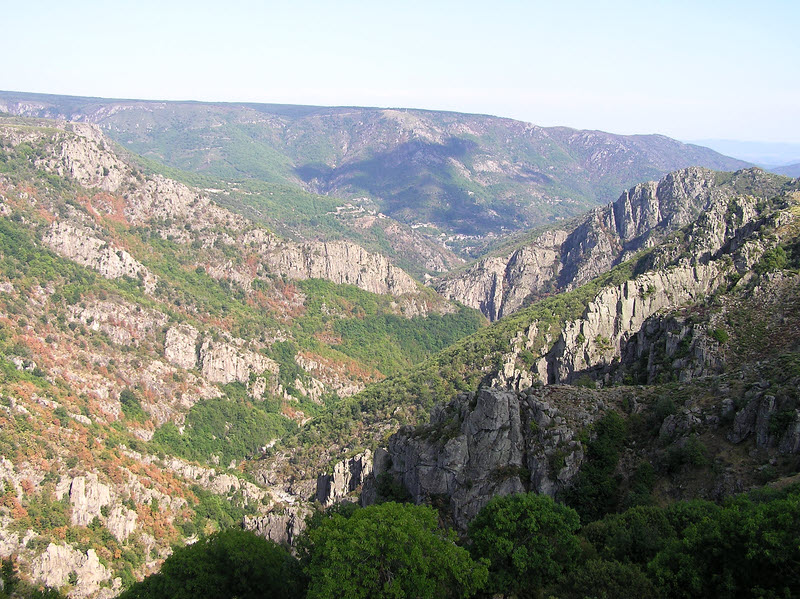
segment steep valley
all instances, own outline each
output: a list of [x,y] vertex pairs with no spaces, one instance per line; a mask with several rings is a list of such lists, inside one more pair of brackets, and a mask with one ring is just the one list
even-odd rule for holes
[[93,126],[6,118],[0,121],[1,330],[3,423],[0,438],[3,463],[2,554],[15,555],[26,574],[48,586],[65,589],[72,596],[111,596],[159,564],[173,545],[275,508],[284,490],[257,485],[242,467],[244,459],[261,453],[331,403],[420,360],[483,324],[480,313],[445,301],[384,258],[347,241],[291,243],[213,203],[199,192],[158,175],[146,174],[114,153],[108,140]]
[[[0,115],[0,556],[14,556],[24,578],[74,597],[112,597],[159,567],[174,548],[218,530],[241,526],[281,543],[296,543],[311,515],[339,503],[399,500],[435,505],[442,521],[461,534],[493,496],[524,492],[547,495],[574,507],[586,523],[633,506],[663,506],[682,499],[722,500],[748,490],[794,483],[800,464],[800,181],[754,169],[720,172],[649,157],[648,183],[597,156],[631,151],[648,141],[440,113],[275,107],[193,106],[209,128],[241,131],[243,113],[273,130],[271,143],[286,153],[258,163],[269,185],[303,184],[308,190],[333,194],[319,212],[334,211],[352,229],[317,236],[274,228],[250,207],[233,206],[232,182],[233,145],[199,158],[165,143],[164,113],[179,117],[186,106],[16,98],[15,112],[76,117],[99,124]],[[419,188],[433,158],[489,188],[507,176],[524,181],[503,192],[566,202],[575,192],[553,192],[580,170],[593,170],[602,187],[630,188],[616,202],[577,214],[612,195],[588,192],[562,215],[576,216],[468,265],[433,240],[474,224],[489,213],[488,195],[463,221],[437,220],[435,232],[410,227],[435,213],[409,213],[396,186],[410,164],[425,165],[407,185]],[[114,144],[107,133],[136,151],[153,154],[156,141],[164,164],[189,170],[212,158],[216,189],[179,182]],[[569,147],[585,161],[543,183],[521,138],[537,139],[560,156]],[[597,448],[615,430],[612,468],[602,472],[603,495],[587,490],[598,471]],[[393,161],[386,187],[358,203],[367,175]],[[353,166],[369,159],[353,130],[372,132],[383,152],[368,169]],[[526,226],[535,224],[531,202],[517,212],[491,209]],[[356,244],[346,231],[376,226],[383,232]],[[349,123],[332,143],[326,121]],[[479,150],[452,142],[457,133],[479,141]],[[489,149],[483,143],[510,130],[518,134]],[[135,134],[137,118],[152,108],[149,125]],[[419,280],[433,272],[446,273],[428,286]],[[514,172],[491,170],[504,159]],[[499,145],[519,154],[498,157]],[[308,169],[323,154],[329,162]]]

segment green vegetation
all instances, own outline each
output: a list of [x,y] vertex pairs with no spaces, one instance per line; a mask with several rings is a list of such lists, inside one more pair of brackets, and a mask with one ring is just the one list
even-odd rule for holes
[[311,599],[415,597],[419,598],[470,597],[486,582],[486,566],[472,561],[467,550],[456,546],[454,533],[440,529],[437,524],[437,514],[433,508],[388,502],[383,504],[355,510],[348,518],[339,514],[320,520],[317,527],[310,527],[305,542],[301,546],[300,558],[309,581],[307,598]]
[[297,561],[284,549],[251,533],[233,529],[212,535],[190,546],[177,549],[158,572],[120,595],[124,599],[159,597],[211,597],[221,599],[252,597],[495,597],[582,599],[589,597],[612,599],[625,596],[668,599],[762,597],[790,597],[799,594],[800,485],[778,490],[764,490],[731,498],[721,505],[699,500],[674,502],[664,507],[640,506],[579,526],[577,512],[546,497],[530,493],[493,498],[474,518],[463,541],[470,550],[460,547],[453,532],[439,527],[434,508],[390,503],[363,508],[347,503],[313,515],[299,541]]
[[610,412],[595,424],[596,437],[589,443],[586,453],[586,462],[579,473],[577,481],[566,495],[565,502],[576,510],[584,523],[596,520],[606,514],[615,511],[619,495],[618,484],[615,474],[620,455],[627,433],[625,421],[615,412]]
[[[464,338],[408,371],[371,386],[361,393],[332,405],[301,431],[299,437],[288,439],[286,444],[307,449],[332,446],[339,439],[358,435],[372,423],[413,424],[423,422],[433,405],[463,391],[475,390],[485,377],[493,377],[513,337],[535,321],[538,333],[533,345],[544,345],[544,336],[560,329],[564,322],[579,317],[587,305],[604,286],[619,284],[631,278],[637,263],[636,258],[621,265],[574,291],[542,300]],[[375,440],[357,436],[364,445],[372,445]]]
[[297,597],[297,585],[296,562],[285,549],[263,538],[242,530],[230,529],[200,540],[194,544],[178,548],[173,553],[163,564],[159,572],[136,584],[120,595],[120,599],[194,599],[201,597],[212,599],[259,599],[266,597],[280,599]]
[[295,424],[281,415],[277,406],[269,402],[257,402],[247,399],[242,384],[233,383],[227,387],[240,392],[229,393],[228,397],[206,399],[194,405],[186,416],[184,433],[180,433],[174,424],[168,422],[157,430],[152,441],[154,448],[191,460],[204,463],[212,456],[216,456],[222,465],[240,461],[248,457],[258,454],[260,448],[273,439],[280,438],[296,428]]
[[579,541],[575,534],[580,526],[578,515],[574,510],[556,503],[549,497],[530,493],[493,498],[469,524],[470,551],[476,560],[486,560],[489,564],[489,580],[485,591],[493,595],[500,594],[504,596],[534,596],[541,590],[550,586],[575,565],[579,554]]

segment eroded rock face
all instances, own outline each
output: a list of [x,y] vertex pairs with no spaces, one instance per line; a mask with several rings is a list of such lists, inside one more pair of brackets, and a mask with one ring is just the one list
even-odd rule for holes
[[198,360],[197,344],[199,337],[199,331],[194,327],[187,324],[181,324],[169,328],[166,334],[164,354],[167,361],[176,366],[186,369],[194,368],[197,364]]
[[100,517],[102,508],[108,505],[112,502],[111,490],[109,486],[99,482],[96,474],[91,473],[85,476],[79,476],[72,479],[69,492],[70,503],[72,508],[71,515],[72,524],[78,526],[88,526],[95,517]]
[[658,311],[702,299],[708,295],[721,281],[720,272],[714,263],[705,265],[701,264],[648,273],[620,285],[603,289],[587,307],[582,317],[565,324],[559,338],[551,349],[536,365],[536,371],[547,372],[547,383],[570,382],[576,373],[610,363],[621,354],[621,349],[631,337],[641,330],[646,320]]
[[279,544],[292,546],[305,528],[305,520],[310,514],[310,509],[298,506],[289,506],[282,510],[274,511],[262,516],[245,516],[243,523],[244,528]]
[[377,254],[373,254],[350,242],[340,241],[326,242],[312,242],[300,244],[279,241],[274,238],[262,247],[262,255],[265,261],[273,271],[293,279],[319,278],[342,284],[352,284],[364,290],[379,294],[401,295],[408,293],[416,293],[418,289],[417,283],[405,272],[391,264],[387,258]]
[[391,464],[387,472],[402,482],[417,503],[439,497],[448,498],[455,525],[462,529],[493,496],[530,491],[552,495],[569,484],[583,460],[583,446],[577,439],[577,433],[603,415],[602,405],[576,395],[570,413],[562,413],[549,398],[560,390],[553,388],[530,389],[523,393],[493,387],[460,395],[446,406],[436,406],[429,425],[416,429],[404,428],[390,439],[388,453]]
[[667,175],[659,181],[640,184],[622,194],[616,202],[592,211],[571,231],[548,231],[523,248],[506,255],[484,259],[457,276],[445,277],[435,286],[442,295],[481,310],[491,321],[521,308],[527,298],[536,299],[550,292],[574,289],[631,257],[639,250],[652,246],[680,228],[697,220],[704,220],[697,254],[709,255],[731,241],[730,210],[734,210],[741,225],[755,219],[758,199],[771,197],[779,191],[776,180],[758,169],[741,171],[733,176],[739,183],[746,184],[753,190],[753,196],[737,198],[732,209],[731,199],[737,196],[734,185],[727,187],[720,184],[715,173],[708,169],[691,167]]
[[325,474],[318,477],[317,482],[317,500],[324,506],[335,503],[360,488],[373,470],[373,460],[371,452],[364,452],[334,465],[332,474]]
[[72,307],[73,315],[70,319],[82,323],[91,330],[104,332],[112,342],[118,345],[132,345],[138,347],[143,340],[155,341],[156,331],[166,323],[168,319],[166,315],[156,310],[142,308],[126,301],[117,298],[113,300],[99,300],[89,301],[85,307],[77,306]]
[[115,493],[111,487],[99,481],[97,474],[89,473],[85,475],[63,480],[56,493],[63,493],[64,486],[69,485],[69,499],[71,507],[71,521],[74,526],[89,526],[95,518],[102,522],[112,535],[120,541],[123,541],[136,530],[137,513],[121,505]]
[[246,383],[249,379],[251,373],[258,374],[267,371],[277,374],[279,370],[278,363],[260,354],[233,343],[222,341],[215,341],[209,337],[204,340],[199,353],[202,374],[208,381],[225,384],[235,381]]
[[560,248],[567,236],[566,231],[550,231],[537,238],[533,243],[518,250],[507,256],[496,256],[482,259],[460,276],[442,280],[436,287],[437,291],[444,296],[478,309],[491,320],[495,320],[520,308],[531,293],[543,289],[554,280],[559,268]]
[[149,270],[136,260],[124,249],[115,248],[86,229],[67,222],[55,222],[50,228],[44,238],[44,242],[58,254],[97,271],[104,277],[114,279],[126,276],[133,278],[141,278],[147,293],[153,293],[158,280]]
[[70,593],[70,597],[87,597],[99,591],[101,583],[110,579],[113,573],[101,563],[94,549],[88,549],[87,553],[82,553],[67,545],[58,545],[50,543],[45,551],[33,560],[31,568],[32,578],[45,586],[56,588],[63,587],[67,583],[71,573],[77,574],[77,582],[74,590]]

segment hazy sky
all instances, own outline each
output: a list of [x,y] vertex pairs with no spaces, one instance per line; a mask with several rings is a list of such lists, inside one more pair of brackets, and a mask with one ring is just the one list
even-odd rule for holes
[[9,90],[122,98],[177,99],[431,108],[507,116],[546,126],[563,125],[622,133],[661,133],[681,139],[717,138],[800,143],[800,0],[602,1],[442,1],[368,2],[340,0],[333,2],[216,0],[64,1],[7,2],[2,10],[0,89]]

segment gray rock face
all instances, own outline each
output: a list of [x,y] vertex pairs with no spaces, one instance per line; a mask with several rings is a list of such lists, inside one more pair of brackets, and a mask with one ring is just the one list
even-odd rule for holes
[[[738,444],[752,437],[757,448],[777,448],[781,454],[793,454],[800,453],[800,410],[795,409],[792,400],[778,400],[770,391],[770,384],[766,381],[762,381],[753,386],[744,394],[742,407],[735,414],[727,438],[730,442]],[[779,414],[790,417],[784,426],[775,426],[773,421]]]
[[109,505],[112,501],[111,487],[99,482],[96,474],[90,474],[73,478],[69,490],[69,498],[72,509],[71,514],[72,524],[78,526],[88,526],[95,517],[100,517],[102,508]]
[[754,196],[737,201],[742,223],[753,219],[758,198],[770,197],[779,191],[775,178],[756,168],[735,173],[729,186],[718,184],[717,174],[708,169],[691,167],[667,175],[658,182],[643,183],[623,193],[616,202],[592,211],[570,231],[548,231],[525,247],[507,255],[484,259],[456,276],[445,277],[435,286],[442,295],[481,310],[491,321],[519,309],[527,298],[535,299],[555,290],[571,290],[609,270],[613,266],[631,257],[638,250],[652,246],[680,228],[699,219],[704,220],[703,239],[697,239],[708,255],[731,240],[727,215],[737,184],[749,185]]
[[332,474],[325,474],[318,477],[317,482],[317,499],[324,507],[335,503],[360,488],[373,471],[373,455],[369,452],[365,452],[335,464]]
[[245,516],[243,522],[244,528],[282,545],[292,546],[305,528],[305,520],[311,513],[309,509],[298,506],[290,506],[278,511],[274,511],[262,516]]
[[121,505],[111,487],[99,481],[97,474],[90,473],[84,476],[74,477],[71,481],[67,480],[62,482],[69,484],[69,499],[71,507],[71,523],[76,526],[89,526],[95,518],[99,519],[114,537],[122,542],[136,530],[137,513]]
[[576,437],[578,431],[602,415],[597,402],[585,401],[577,395],[573,400],[570,413],[563,413],[554,406],[550,396],[561,391],[557,388],[530,389],[522,393],[491,387],[472,393],[460,395],[446,406],[437,406],[432,414],[430,425],[417,429],[406,428],[391,437],[388,450],[391,465],[387,471],[403,483],[417,503],[437,497],[447,497],[455,525],[463,529],[492,496],[531,491],[553,495],[570,484],[583,460],[583,447]]
[[620,285],[603,289],[587,307],[582,317],[565,324],[559,338],[549,352],[539,360],[536,369],[540,372],[547,372],[547,383],[569,382],[574,374],[605,364],[609,364],[620,355],[621,349],[634,334],[641,330],[646,320],[658,311],[703,298],[721,282],[720,273],[716,265],[712,264],[688,265],[667,270],[648,273]]
[[92,595],[100,590],[100,583],[111,579],[112,572],[101,563],[94,549],[89,549],[86,553],[82,553],[67,545],[58,545],[50,543],[45,551],[33,560],[31,570],[32,578],[40,583],[53,588],[58,588],[66,584],[70,575],[73,571],[77,576],[77,584],[70,596],[83,598]]
[[279,241],[274,238],[262,247],[262,255],[265,262],[273,271],[293,279],[319,278],[342,284],[351,284],[370,292],[381,294],[401,295],[408,293],[416,293],[418,289],[417,283],[406,273],[393,265],[383,256],[370,253],[351,242],[337,241],[324,243],[314,242],[299,244]]
[[559,266],[560,248],[567,236],[566,231],[551,231],[542,235],[533,243],[518,250],[507,256],[498,256],[482,259],[461,276],[445,279],[435,287],[444,296],[453,299],[480,310],[491,320],[495,320],[520,308],[530,294],[543,289],[552,282]]
[[[53,153],[39,160],[37,167],[75,180],[84,187],[100,189],[108,193],[91,197],[87,214],[73,213],[69,218],[76,222],[56,221],[44,237],[45,243],[59,254],[98,271],[103,277],[114,278],[125,276],[142,278],[146,291],[152,293],[159,280],[124,248],[115,247],[90,230],[89,224],[99,231],[101,227],[100,217],[108,217],[134,225],[143,225],[158,221],[165,223],[158,231],[161,236],[183,244],[199,242],[205,247],[212,247],[219,242],[240,247],[252,247],[261,263],[273,273],[285,275],[293,279],[321,278],[338,283],[352,284],[373,293],[400,295],[418,293],[419,288],[414,279],[383,256],[371,253],[356,244],[344,241],[295,243],[281,240],[264,229],[257,228],[240,216],[213,203],[208,197],[185,185],[158,175],[145,176],[120,159],[111,149],[112,145],[97,127],[88,124],[55,122],[51,125],[58,133],[25,130],[11,127],[2,131],[4,139],[13,145],[25,142],[48,142]],[[233,281],[248,291],[256,275],[253,268],[234,264],[227,259],[202,265],[211,277]],[[199,237],[185,230],[187,224]]]
[[278,363],[258,353],[246,349],[237,344],[221,341],[215,341],[209,337],[204,340],[200,350],[200,360],[202,373],[205,378],[212,382],[226,384],[234,381],[247,382],[251,373],[257,374],[267,371],[277,374],[279,370]]
[[94,331],[100,331],[106,334],[112,342],[118,345],[132,345],[138,347],[143,340],[155,340],[157,329],[161,328],[168,320],[166,315],[156,310],[145,309],[120,299],[112,300],[97,300],[86,302],[86,307],[73,306],[70,320],[83,323],[86,327]]
[[636,375],[632,380],[639,383],[654,384],[667,369],[681,382],[718,373],[722,370],[723,360],[719,343],[709,336],[709,325],[695,325],[690,318],[677,314],[664,315],[657,313],[646,320],[641,329],[632,337],[622,349],[619,364],[622,368],[616,372],[614,367],[610,369],[610,378],[618,382],[624,382],[624,376],[620,377],[620,372],[634,370]]
[[186,369],[194,368],[197,364],[198,360],[197,344],[199,336],[198,330],[192,326],[187,324],[181,324],[169,328],[166,334],[164,354],[166,359],[174,365]]
[[125,250],[113,247],[88,230],[66,222],[55,222],[50,228],[44,238],[44,242],[55,252],[80,264],[96,270],[104,277],[114,279],[126,276],[133,278],[142,278],[146,292],[152,293],[158,280],[149,270],[136,260]]

